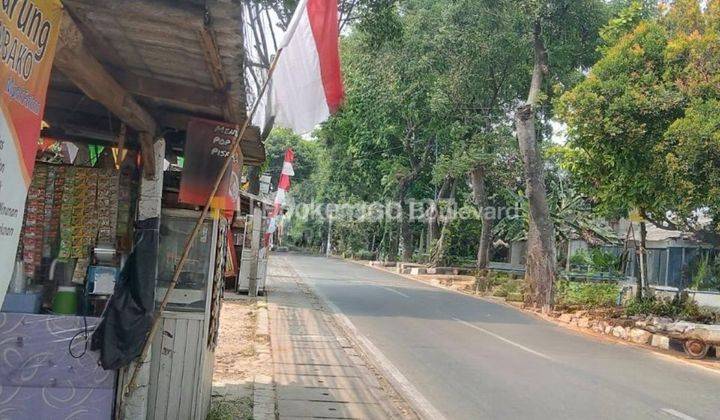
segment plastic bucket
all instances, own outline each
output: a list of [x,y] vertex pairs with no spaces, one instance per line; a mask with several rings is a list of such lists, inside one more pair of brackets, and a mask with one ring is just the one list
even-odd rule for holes
[[75,315],[77,311],[78,301],[75,286],[60,286],[53,300],[53,312],[57,314]]

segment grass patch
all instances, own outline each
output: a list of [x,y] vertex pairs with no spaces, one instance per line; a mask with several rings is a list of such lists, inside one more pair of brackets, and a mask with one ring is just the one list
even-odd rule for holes
[[253,402],[250,396],[239,398],[214,397],[211,402],[211,408],[209,414],[208,412],[207,420],[253,420]]

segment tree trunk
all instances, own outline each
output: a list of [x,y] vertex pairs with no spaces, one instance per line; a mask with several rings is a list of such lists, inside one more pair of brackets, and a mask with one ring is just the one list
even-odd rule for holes
[[331,216],[328,219],[328,225],[327,236],[325,253],[326,257],[330,257],[332,252],[332,224],[333,220]]
[[[443,219],[440,235],[434,247],[430,256],[430,266],[437,267],[444,263],[445,255],[445,246],[447,231],[450,220]],[[456,180],[455,178],[451,178],[447,200],[454,198],[455,192]]]
[[429,265],[432,267],[438,267],[443,265],[445,256],[445,247],[446,227],[445,223],[441,229],[441,234],[437,241],[430,258]]
[[399,223],[399,232],[395,237],[395,241],[391,242],[391,254],[393,251],[397,258],[399,251],[400,240],[402,240],[403,248],[403,252],[400,256],[401,262],[407,262],[411,260],[413,251],[413,246],[412,233],[409,222],[409,206],[405,202],[406,196],[411,184],[417,175],[414,171],[412,173],[401,178],[398,183],[398,188],[395,197],[395,202],[400,204]]
[[411,262],[414,251],[414,247],[413,234],[409,221],[409,216],[406,210],[406,205],[403,204],[402,207],[401,224],[400,222],[401,230],[401,235],[403,244],[402,259],[403,262]]
[[485,181],[486,181],[486,174],[483,166],[476,166],[470,173],[470,179],[472,187],[474,201],[480,214],[482,225],[477,257],[476,265],[479,270],[486,270],[488,265],[490,249],[492,241],[492,229],[494,222],[493,218],[485,211],[488,205],[488,199]]
[[398,258],[399,244],[399,236],[393,230],[394,223],[386,223],[386,227],[389,240],[387,259],[388,262],[396,262]]
[[425,239],[426,243],[425,247],[429,252],[431,250],[434,243],[439,236],[438,210],[437,201],[437,197],[429,205],[427,221],[427,234]]
[[646,249],[647,233],[646,224],[643,220],[640,223],[640,237],[639,256],[640,274],[639,278],[637,282],[637,290],[636,294],[637,298],[642,298],[644,293],[644,289],[648,286],[647,275],[647,266]]
[[438,202],[448,197],[451,187],[453,183],[453,179],[450,175],[446,175],[440,189],[437,194],[428,211],[429,215],[428,220],[428,224],[427,243],[426,247],[429,251],[440,235],[440,226],[438,220],[438,213],[439,211]]
[[526,193],[529,204],[529,228],[527,238],[527,252],[525,277],[526,289],[525,301],[526,305],[541,309],[545,312],[549,311],[553,304],[553,286],[556,275],[556,255],[554,226],[551,218],[547,201],[542,157],[538,146],[535,128],[535,111],[544,75],[547,73],[547,52],[541,38],[541,28],[539,18],[535,23],[533,32],[534,66],[527,103],[518,107],[515,114],[515,123],[520,152],[523,160],[526,183]]

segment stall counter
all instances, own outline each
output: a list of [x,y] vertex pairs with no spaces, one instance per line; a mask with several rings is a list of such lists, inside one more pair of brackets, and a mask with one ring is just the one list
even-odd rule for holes
[[[85,330],[83,317],[13,313],[0,313],[0,366],[0,418],[31,419],[67,418],[80,419],[111,419],[115,394],[116,371],[104,371],[98,364],[99,353],[84,350]],[[99,319],[87,317],[88,335],[92,332]]]

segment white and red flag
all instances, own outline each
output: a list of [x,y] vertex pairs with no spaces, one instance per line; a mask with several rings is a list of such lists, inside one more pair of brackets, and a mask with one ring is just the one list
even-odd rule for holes
[[266,247],[270,245],[270,241],[273,234],[277,228],[277,224],[281,216],[281,209],[285,202],[286,194],[290,187],[290,177],[294,176],[293,164],[294,158],[294,153],[292,149],[287,149],[285,153],[283,166],[279,180],[274,202],[273,209],[268,218],[268,226],[267,231],[265,234],[264,243]]
[[337,0],[300,0],[286,32],[280,45],[279,57],[272,81],[272,112],[275,116],[275,125],[288,128],[300,134],[307,133],[337,110],[343,99],[344,93],[341,75],[339,53],[339,32]]

